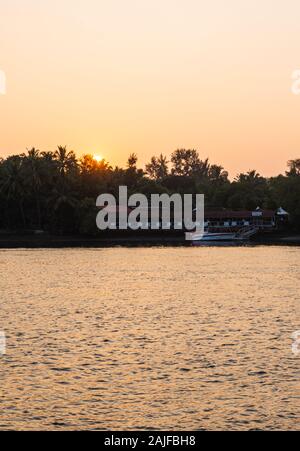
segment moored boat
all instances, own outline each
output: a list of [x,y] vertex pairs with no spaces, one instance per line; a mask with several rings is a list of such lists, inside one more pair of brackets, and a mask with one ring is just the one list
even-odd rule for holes
[[236,232],[211,232],[208,230],[205,231],[204,234],[194,234],[192,238],[192,242],[212,242],[217,241],[215,242],[236,241],[245,241],[257,233],[257,228],[253,227],[247,227],[240,230]]

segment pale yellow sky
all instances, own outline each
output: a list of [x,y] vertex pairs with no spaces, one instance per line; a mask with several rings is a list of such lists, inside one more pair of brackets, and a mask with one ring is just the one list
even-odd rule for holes
[[154,154],[169,154],[178,147],[197,148],[202,156],[222,165],[234,176],[238,172],[254,168],[267,175],[284,172],[287,159],[300,157],[300,97],[291,94],[291,73],[300,66],[300,0],[14,0],[0,0],[0,69],[5,71],[7,78],[7,96],[0,96],[0,156],[22,152],[28,147],[34,146],[44,150],[54,149],[57,144],[67,145],[78,153],[90,153],[101,154],[113,164],[124,165],[129,152],[137,152],[142,166]]

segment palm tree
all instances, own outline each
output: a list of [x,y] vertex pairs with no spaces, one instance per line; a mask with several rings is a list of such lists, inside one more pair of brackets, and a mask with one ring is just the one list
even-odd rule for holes
[[39,150],[33,148],[28,151],[28,155],[24,158],[25,174],[25,182],[27,186],[32,188],[33,194],[35,199],[37,214],[37,220],[38,228],[42,227],[41,226],[41,214],[40,195],[42,184],[43,177],[42,170],[42,166],[41,162],[42,162]]
[[23,203],[25,195],[24,170],[24,159],[23,161],[24,154],[19,156],[13,156],[6,159],[2,165],[2,169],[0,181],[0,191],[5,197],[8,202],[10,201],[17,202],[18,204],[24,228],[26,227],[26,221]]
[[72,151],[68,151],[66,146],[58,146],[57,150],[54,153],[53,157],[56,162],[57,162],[58,170],[62,178],[63,178],[69,173],[73,172],[78,169],[78,164],[75,153]]
[[54,161],[54,153],[50,151],[42,151],[40,154],[44,161],[46,161],[50,163]]

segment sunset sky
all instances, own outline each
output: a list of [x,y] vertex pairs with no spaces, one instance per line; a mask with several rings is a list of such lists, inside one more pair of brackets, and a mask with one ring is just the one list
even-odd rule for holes
[[178,147],[197,148],[203,158],[208,156],[212,162],[221,164],[234,176],[239,172],[255,168],[266,176],[284,172],[287,159],[300,157],[300,97],[291,93],[291,73],[300,67],[300,0],[23,0],[0,0],[0,69],[5,71],[7,79],[7,96],[0,96],[0,156],[23,152],[28,147],[34,146],[43,150],[52,150],[59,144],[65,145],[79,153],[92,153],[103,156],[114,165],[124,165],[129,153],[137,152],[141,167],[155,154],[163,153],[168,155]]

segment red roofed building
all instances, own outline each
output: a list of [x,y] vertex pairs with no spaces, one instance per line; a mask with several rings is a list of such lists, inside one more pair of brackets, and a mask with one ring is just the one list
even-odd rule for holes
[[227,210],[205,210],[205,227],[209,227],[210,229],[223,230],[238,230],[242,227],[251,226],[261,230],[270,230],[275,228],[277,223],[276,216],[276,211],[257,208],[255,211],[243,210],[239,211]]

